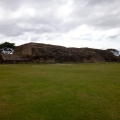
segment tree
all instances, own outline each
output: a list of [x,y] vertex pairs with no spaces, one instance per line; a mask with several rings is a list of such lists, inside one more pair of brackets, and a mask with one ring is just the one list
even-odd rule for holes
[[116,56],[119,56],[119,51],[115,49],[106,49],[111,52]]
[[12,54],[14,50],[13,51],[15,44],[14,43],[4,42],[5,43],[1,43],[0,46],[0,53],[7,54]]
[[1,43],[0,45],[0,49],[4,48],[5,47],[10,48],[14,48],[15,44],[16,43],[3,42],[5,43]]

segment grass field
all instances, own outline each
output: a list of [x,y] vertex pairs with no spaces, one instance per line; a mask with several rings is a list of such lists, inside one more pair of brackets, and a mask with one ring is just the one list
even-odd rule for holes
[[29,64],[0,65],[0,120],[120,120],[120,63],[96,63],[94,64],[53,64],[49,65]]

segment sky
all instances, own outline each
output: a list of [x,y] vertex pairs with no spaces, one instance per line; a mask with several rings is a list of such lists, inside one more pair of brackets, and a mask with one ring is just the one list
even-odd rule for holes
[[112,48],[120,50],[120,0],[0,0],[0,43],[7,42],[5,41],[15,43],[15,45],[19,45],[31,42],[42,43],[48,44],[59,45],[69,47],[79,47],[77,48],[86,47],[92,48],[105,49]]

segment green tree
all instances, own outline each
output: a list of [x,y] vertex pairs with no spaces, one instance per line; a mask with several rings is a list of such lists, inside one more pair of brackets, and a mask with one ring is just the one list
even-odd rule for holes
[[4,42],[5,43],[1,43],[0,46],[0,53],[7,54],[13,54],[13,53],[14,49],[13,51],[14,47],[15,44],[14,43]]
[[8,48],[14,48],[15,44],[16,43],[3,42],[5,43],[1,43],[0,45],[0,49],[7,47]]

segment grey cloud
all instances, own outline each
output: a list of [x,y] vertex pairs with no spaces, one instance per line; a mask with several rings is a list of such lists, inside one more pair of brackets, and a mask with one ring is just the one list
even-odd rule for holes
[[62,38],[62,35],[60,34],[53,34],[55,35],[49,34],[51,35],[47,35],[43,36],[47,39],[45,40],[54,40],[52,39],[57,40],[57,38]]
[[[46,33],[56,32],[60,30],[56,30],[59,29],[55,26],[57,25],[53,23],[55,22],[51,23],[50,22],[46,24],[46,21],[42,20],[43,21],[36,22],[36,19],[35,21],[33,20],[29,21],[25,21],[23,22],[22,20],[22,24],[26,25],[22,27],[17,24],[20,24],[20,21],[12,21],[10,22],[9,20],[9,24],[7,21],[1,24],[0,25],[0,33],[5,35],[8,36],[18,36],[24,34],[24,32],[30,32],[39,34]],[[31,27],[29,27],[30,24]],[[28,28],[27,26],[28,25]]]
[[[19,0],[0,0],[0,8],[8,14],[1,19],[0,20],[0,34],[2,34],[9,37],[9,36],[14,37],[21,35],[22,35],[27,32],[32,34],[36,34],[40,35],[45,34],[59,34],[66,33],[75,29],[75,28],[84,24],[93,28],[97,30],[101,29],[102,30],[108,30],[114,28],[120,28],[120,9],[119,4],[120,6],[120,1],[118,0],[73,0],[73,3],[71,7],[71,13],[67,16],[62,17],[62,16],[63,15],[59,16],[60,13],[57,11],[59,7],[59,9],[69,1],[70,0]],[[32,17],[26,14],[24,16],[16,18],[13,17],[13,13],[18,11],[18,10],[24,6],[25,5],[26,5],[31,8],[35,9],[35,15],[33,16]],[[45,38],[52,41],[53,37],[57,39],[58,37],[61,38],[61,36],[55,36],[47,35],[49,36]],[[39,40],[35,37],[31,38],[31,41],[35,41]],[[117,35],[115,36],[111,36],[108,38],[118,38]],[[83,39],[87,39],[91,40],[90,39],[89,35]],[[24,26],[19,26],[19,24],[24,24]],[[28,26],[26,25],[30,25],[30,27]],[[22,14],[25,12],[23,11],[24,12],[20,14]]]
[[0,33],[7,36],[18,36],[23,33],[21,28],[20,28],[14,23],[4,23],[6,24],[1,24],[0,27]]
[[[9,13],[9,18],[8,16],[4,16],[3,21],[1,21],[0,31],[1,33],[6,35],[7,36],[15,36],[20,35],[27,31],[28,32],[38,33],[39,34],[49,32],[65,31],[66,27],[63,25],[62,20],[57,17],[56,14],[57,14],[56,11],[57,7],[64,4],[64,2],[63,0],[59,1],[54,0],[48,1],[50,0],[43,0],[45,1],[39,0],[34,1],[32,0],[20,0],[22,1],[14,0],[8,0],[10,1],[5,0],[1,0],[0,2],[0,6],[2,6],[4,10],[8,15]],[[12,17],[12,13],[16,10],[20,8],[27,3],[30,7],[35,9],[37,13],[38,14],[33,17],[27,16],[28,15],[21,17],[23,18],[15,19]],[[22,28],[16,24],[20,24],[19,23],[29,24],[35,27],[27,28]],[[41,25],[39,29],[39,26],[36,30],[35,26],[38,26]],[[13,12],[11,11],[12,9],[13,11]],[[39,14],[40,13],[42,14]]]
[[46,9],[45,8],[47,9],[47,7],[51,7],[56,6],[60,4],[63,4],[65,2],[63,0],[59,1],[53,0],[0,0],[0,6],[4,8],[6,10],[12,10],[13,11],[18,9],[24,5],[30,5],[31,7],[35,7],[36,8],[37,7],[41,9],[42,8]]
[[18,0],[20,1],[16,0],[0,0],[0,5],[3,9],[8,10],[15,10],[21,6],[23,2],[23,0]]
[[119,37],[120,35],[120,34],[116,34],[118,35],[113,35],[108,37],[108,39],[115,39]]
[[[93,6],[94,5],[101,5],[112,4],[113,0],[88,0],[88,3],[86,3]],[[117,2],[119,0],[114,0],[114,2]]]
[[120,27],[120,16],[119,18],[120,9],[119,7],[120,1],[116,0],[112,1],[114,0],[90,0],[82,1],[82,0],[78,2],[78,0],[75,0],[74,3],[74,10],[72,14],[71,14],[73,17],[73,21],[75,21],[77,23],[76,26],[83,24],[87,24],[85,25],[96,27],[97,29],[101,28],[99,29],[107,29],[115,27]]
[[31,37],[31,42],[35,42],[38,41],[39,37],[33,37],[32,39]]

